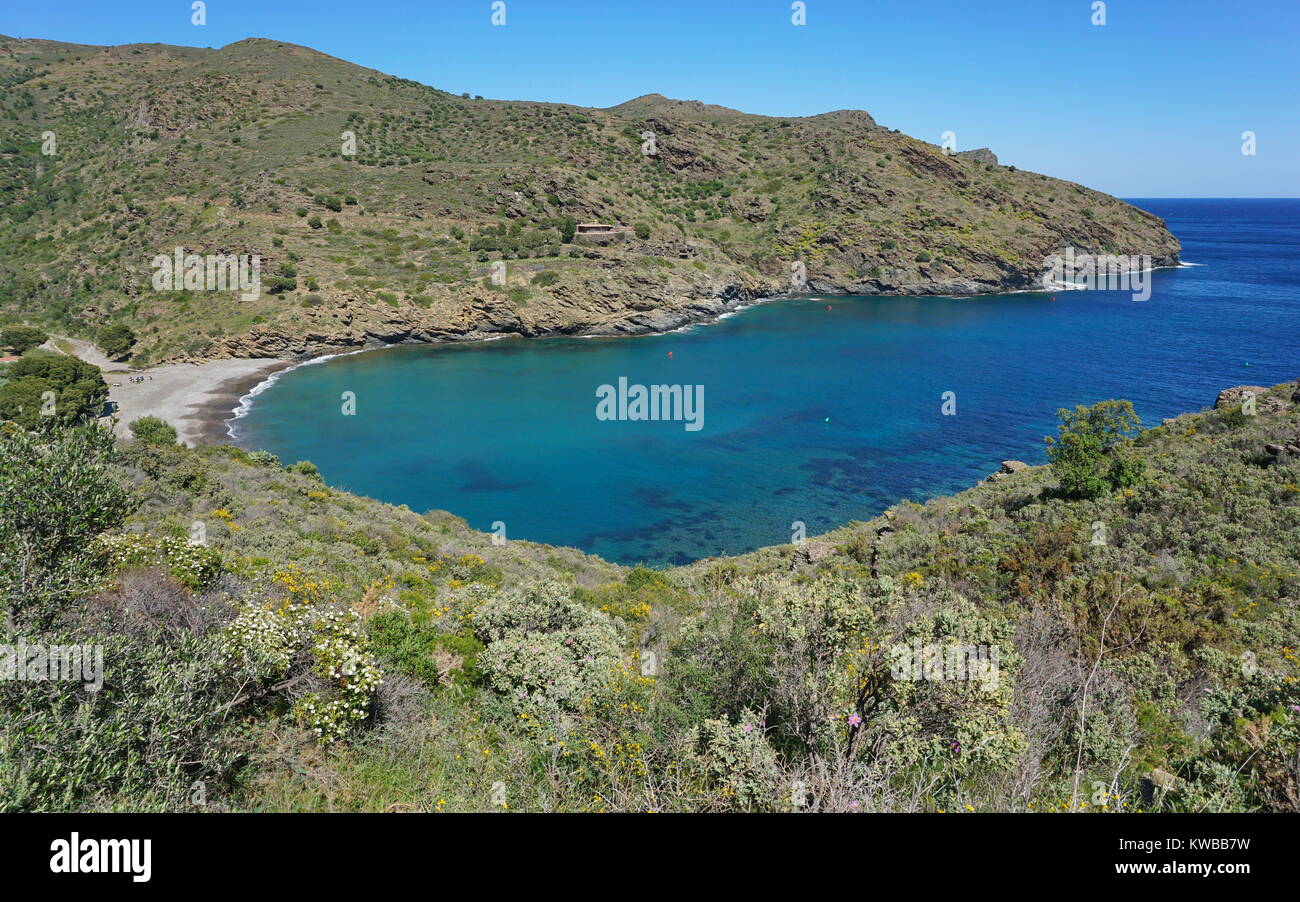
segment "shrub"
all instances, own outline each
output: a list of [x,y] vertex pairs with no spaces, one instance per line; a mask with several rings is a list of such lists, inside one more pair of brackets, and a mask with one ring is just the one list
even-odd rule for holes
[[14,352],[21,355],[27,351],[44,343],[48,340],[48,335],[40,330],[35,328],[20,326],[13,326],[0,331],[0,345],[12,348]]
[[1100,497],[1115,489],[1141,484],[1145,467],[1141,461],[1126,456],[1120,447],[1138,433],[1141,423],[1134,411],[1131,402],[1119,400],[1107,400],[1089,407],[1077,406],[1073,412],[1062,408],[1058,412],[1061,421],[1057,438],[1045,438],[1048,458],[1065,497],[1085,499]]
[[284,468],[286,472],[291,472],[300,474],[315,479],[320,479],[319,469],[314,464],[309,461],[299,461]]
[[114,470],[118,448],[110,430],[91,426],[32,433],[20,429],[0,427],[0,595],[14,624],[46,623],[87,591],[97,579],[96,553],[90,546],[92,538],[120,525],[137,504]]
[[249,462],[257,466],[276,468],[280,468],[280,460],[275,454],[262,450],[249,452],[248,456]]
[[382,682],[382,674],[360,629],[361,618],[354,612],[340,610],[328,604],[314,604],[293,596],[274,607],[259,598],[247,599],[221,638],[226,666],[254,674],[263,681],[278,680],[282,683],[298,683],[314,677],[307,691],[299,694],[293,708],[295,716],[324,746],[346,738],[367,717],[374,696]]
[[147,416],[132,421],[129,427],[135,439],[147,445],[168,446],[177,444],[177,432],[172,426],[160,418],[152,416]]
[[446,685],[450,683],[473,684],[480,676],[476,663],[483,647],[473,636],[456,636],[440,632],[432,627],[417,624],[403,611],[389,611],[371,618],[368,625],[371,646],[377,657],[385,663],[385,668],[419,679],[429,686]]
[[765,727],[761,715],[747,708],[740,716],[740,722],[733,724],[726,719],[705,721],[691,731],[688,738],[691,748],[686,761],[687,767],[698,774],[707,788],[719,790],[728,803],[727,807],[743,811],[770,811],[776,809],[779,770],[776,753],[765,737]]
[[222,678],[217,648],[207,637],[183,634],[163,640],[117,634],[44,633],[40,640],[48,644],[97,646],[102,654],[102,689],[86,692],[81,682],[65,680],[0,680],[0,811],[59,811],[122,808],[129,810],[193,810],[196,803],[231,780],[241,756],[236,746],[237,724],[227,704],[239,687]]
[[123,569],[135,567],[150,567],[164,570],[184,586],[193,591],[209,586],[222,571],[221,553],[212,548],[173,536],[157,537],[135,533],[100,536],[93,547],[105,556],[111,569]]
[[474,618],[474,632],[485,645],[480,664],[488,683],[514,714],[560,727],[568,715],[577,714],[584,700],[599,693],[610,678],[619,650],[617,631],[608,615],[592,610],[573,599],[568,588],[558,582],[546,582],[498,594],[479,609]]

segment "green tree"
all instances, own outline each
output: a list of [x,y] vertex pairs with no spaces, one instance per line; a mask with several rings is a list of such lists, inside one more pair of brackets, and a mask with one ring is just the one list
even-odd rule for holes
[[41,629],[93,583],[98,569],[91,539],[121,524],[136,502],[115,465],[117,446],[111,430],[92,425],[69,428],[52,426],[33,432],[10,425],[0,426],[0,592],[6,612],[16,629],[28,624]]
[[642,222],[637,222],[634,227],[636,236],[641,240],[645,240],[649,238],[651,233],[651,229],[648,223]]
[[111,324],[100,332],[98,338],[98,343],[108,357],[113,360],[121,360],[128,356],[131,348],[136,343],[136,337],[132,330],[123,324]]
[[0,334],[0,345],[11,348],[18,354],[22,354],[29,350],[42,344],[49,339],[47,334],[38,329],[22,326],[15,326],[4,329]]
[[565,216],[562,221],[560,227],[562,243],[568,244],[573,242],[576,234],[576,222],[571,216]]
[[25,356],[11,365],[8,371],[8,381],[0,386],[0,420],[12,420],[27,429],[35,429],[47,422],[69,425],[98,417],[109,392],[98,368],[77,358],[59,354],[40,352]]
[[1058,438],[1045,438],[1048,458],[1064,495],[1073,498],[1096,498],[1116,489],[1140,484],[1144,475],[1144,462],[1125,455],[1120,446],[1126,443],[1140,431],[1141,423],[1130,402],[1125,400],[1106,400],[1089,407],[1079,405],[1072,411],[1063,408],[1059,410]]
[[132,421],[129,427],[134,438],[142,444],[160,446],[170,446],[177,443],[177,432],[172,426],[160,418],[152,416],[147,416]]

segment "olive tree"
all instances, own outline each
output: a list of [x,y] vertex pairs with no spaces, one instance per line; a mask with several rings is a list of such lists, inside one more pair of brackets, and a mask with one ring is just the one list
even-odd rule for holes
[[0,590],[11,630],[23,625],[43,629],[93,582],[96,571],[92,540],[100,534],[121,524],[136,502],[114,465],[117,449],[111,430],[91,425],[68,428],[51,427],[34,433],[8,423],[0,427]]

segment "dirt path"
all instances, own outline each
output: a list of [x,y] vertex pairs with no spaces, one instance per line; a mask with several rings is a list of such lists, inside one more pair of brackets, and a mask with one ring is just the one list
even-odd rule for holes
[[97,367],[106,372],[115,371],[126,372],[129,368],[127,364],[113,361],[106,357],[98,347],[89,341],[63,336],[53,336],[41,347],[48,350],[71,354]]

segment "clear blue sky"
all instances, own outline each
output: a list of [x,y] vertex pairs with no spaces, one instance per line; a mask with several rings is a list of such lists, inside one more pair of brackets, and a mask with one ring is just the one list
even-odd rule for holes
[[[1300,196],[1300,0],[1108,0],[1105,26],[1092,26],[1092,0],[806,0],[806,26],[793,26],[790,0],[506,0],[506,26],[492,26],[491,0],[208,0],[206,27],[192,26],[189,0],[9,0],[0,12],[0,34],[95,44],[151,42],[215,47],[253,35],[303,44],[350,61],[455,92],[606,107],[651,91],[771,115],[797,116],[843,108],[865,108],[882,124],[939,144],[943,131],[954,131],[959,150],[989,145],[1005,163],[1073,180],[1121,196]],[[1257,155],[1241,154],[1241,134],[1257,133]]]

